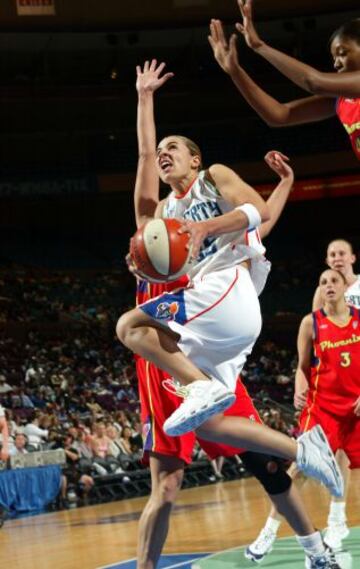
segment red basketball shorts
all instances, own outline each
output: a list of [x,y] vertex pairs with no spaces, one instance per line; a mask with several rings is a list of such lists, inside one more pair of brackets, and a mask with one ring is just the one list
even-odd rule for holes
[[327,437],[333,453],[340,449],[344,450],[350,461],[350,468],[360,468],[360,418],[354,415],[344,416],[336,416],[314,405],[315,406],[307,407],[302,411],[299,421],[300,429],[303,432],[307,431],[317,424],[321,425]]
[[[165,434],[162,428],[163,423],[168,417],[181,403],[182,399],[166,390],[162,385],[163,380],[169,378],[167,374],[141,358],[137,358],[136,362],[141,408],[141,417],[143,425],[144,455],[145,461],[149,452],[157,453],[176,457],[190,464],[196,438],[194,433],[190,433],[176,437],[170,437]],[[226,411],[225,415],[244,417],[260,423],[261,420],[246,389],[239,379],[236,386],[236,399],[233,405]],[[242,453],[246,450],[199,439],[200,444],[211,459],[220,456],[231,456]]]

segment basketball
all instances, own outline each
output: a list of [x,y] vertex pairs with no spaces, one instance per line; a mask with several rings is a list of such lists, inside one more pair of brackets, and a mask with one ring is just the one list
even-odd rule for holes
[[145,277],[161,282],[172,281],[187,273],[192,264],[191,258],[191,249],[186,248],[189,242],[189,233],[178,234],[178,230],[181,226],[181,222],[178,219],[172,218],[166,219],[152,219],[136,231],[130,243],[130,255],[136,267]]

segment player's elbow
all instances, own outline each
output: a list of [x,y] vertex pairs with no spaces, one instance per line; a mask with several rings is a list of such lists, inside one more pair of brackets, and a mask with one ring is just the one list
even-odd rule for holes
[[305,78],[304,82],[306,90],[313,94],[318,95],[326,94],[325,93],[324,85],[322,79],[322,74],[318,72],[310,72]]
[[290,117],[290,110],[287,104],[279,104],[274,108],[273,108],[271,113],[265,116],[264,119],[267,125],[272,128],[278,128],[290,125],[291,120]]
[[261,218],[261,223],[264,223],[270,221],[271,218],[270,209],[266,203],[265,201],[264,203],[257,207]]

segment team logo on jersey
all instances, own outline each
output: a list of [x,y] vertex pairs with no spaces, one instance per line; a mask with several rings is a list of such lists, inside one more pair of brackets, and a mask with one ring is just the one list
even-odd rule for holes
[[173,320],[178,312],[179,310],[179,303],[177,302],[171,302],[173,303],[166,302],[162,302],[158,306],[157,305],[155,318],[166,320]]
[[328,327],[328,325],[327,324],[323,324],[318,327],[321,329],[327,329]]
[[352,323],[353,329],[356,329],[358,326],[359,322],[357,321],[355,321]]

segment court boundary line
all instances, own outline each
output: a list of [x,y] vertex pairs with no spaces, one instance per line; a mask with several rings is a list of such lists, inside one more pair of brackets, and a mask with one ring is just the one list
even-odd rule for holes
[[[180,553],[165,553],[162,555],[170,557],[187,556],[191,557],[193,555],[200,555],[198,556],[204,555],[203,559],[208,558],[209,554],[208,552],[191,552],[187,553],[184,552]],[[98,567],[95,569],[109,569],[116,566],[134,561],[138,558],[132,558],[123,561],[119,561],[109,565]],[[162,569],[172,569],[192,562],[198,560],[195,556],[193,559],[188,559],[187,561],[183,561],[179,563],[169,565]]]

